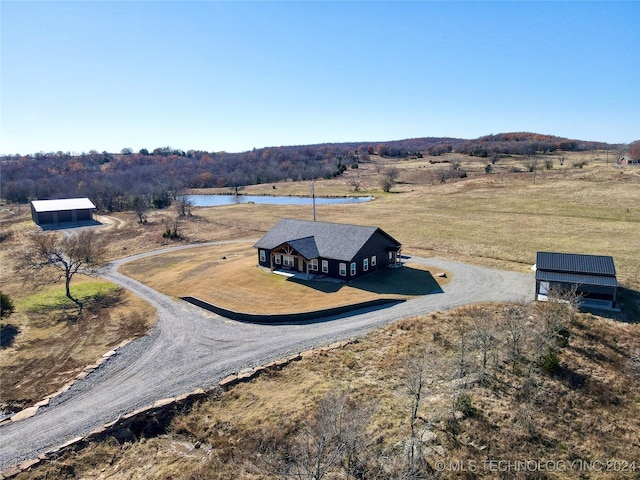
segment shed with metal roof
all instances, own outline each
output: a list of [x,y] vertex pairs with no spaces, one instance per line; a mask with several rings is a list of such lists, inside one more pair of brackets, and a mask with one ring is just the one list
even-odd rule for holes
[[350,280],[387,266],[396,266],[400,264],[401,244],[379,227],[288,219],[282,219],[253,246],[258,249],[258,261],[261,266],[275,270],[280,270],[325,276],[346,280]]
[[547,252],[537,252],[536,263],[536,299],[545,300],[552,291],[560,291],[575,290],[582,298],[584,303],[596,306],[615,308],[618,283],[616,276],[616,271],[613,258],[609,256]]
[[43,228],[56,228],[76,226],[88,224],[94,222],[93,213],[96,208],[94,204],[87,198],[70,198],[66,199],[42,200],[35,200],[31,202],[31,208],[32,218],[34,222]]

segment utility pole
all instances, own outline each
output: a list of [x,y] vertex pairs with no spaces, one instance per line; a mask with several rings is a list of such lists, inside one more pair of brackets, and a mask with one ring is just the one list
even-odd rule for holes
[[313,220],[315,223],[316,219],[316,214],[315,195],[315,190],[314,186],[315,180],[312,180],[311,193],[312,193],[313,213]]

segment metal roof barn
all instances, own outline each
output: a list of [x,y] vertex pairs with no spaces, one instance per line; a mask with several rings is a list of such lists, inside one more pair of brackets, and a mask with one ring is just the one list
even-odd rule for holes
[[94,204],[87,198],[70,198],[68,199],[40,200],[35,200],[31,202],[32,221],[44,229],[59,228],[66,228],[94,223],[93,213],[96,208]]
[[610,256],[547,252],[537,252],[536,265],[536,300],[545,300],[551,291],[561,291],[574,290],[582,297],[584,305],[596,306],[610,308],[615,308],[617,289],[618,285],[614,260]]

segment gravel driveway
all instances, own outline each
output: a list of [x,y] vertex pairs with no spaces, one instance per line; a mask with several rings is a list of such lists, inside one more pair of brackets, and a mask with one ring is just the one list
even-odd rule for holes
[[[426,259],[411,257],[412,262],[425,264],[449,271],[453,277],[442,293],[425,296],[386,308],[333,317],[328,321],[297,325],[258,325],[235,322],[205,311],[183,301],[169,297],[117,272],[118,265],[146,256],[162,253],[157,251],[118,260],[104,269],[103,277],[124,287],[148,302],[157,309],[158,321],[148,335],[128,344],[106,363],[84,379],[76,382],[70,390],[52,400],[48,407],[41,408],[36,416],[0,428],[0,470],[26,459],[32,458],[75,437],[86,435],[92,430],[124,414],[163,398],[179,395],[195,389],[213,387],[223,378],[244,369],[335,341],[361,335],[398,319],[483,301],[528,300],[533,298],[533,277],[529,274],[493,270],[434,258]],[[216,242],[176,248],[190,248],[231,242]]]

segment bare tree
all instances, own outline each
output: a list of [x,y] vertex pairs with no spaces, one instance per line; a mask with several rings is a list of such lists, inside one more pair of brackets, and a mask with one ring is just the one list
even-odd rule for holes
[[331,391],[321,399],[314,415],[306,421],[300,433],[295,439],[290,453],[291,471],[296,477],[320,480],[341,465],[347,479],[357,475],[363,468],[362,456],[368,444],[365,433],[372,414],[372,409],[363,408],[347,396],[349,394]]
[[143,195],[138,195],[133,198],[132,202],[132,206],[138,217],[138,221],[141,225],[147,223],[147,219],[146,214],[148,210],[148,206],[149,202]]
[[[423,450],[428,432],[429,420],[420,415],[420,408],[426,394],[426,387],[432,383],[430,372],[437,372],[442,373],[443,365],[438,359],[438,355],[430,351],[424,351],[422,355],[407,357],[403,369],[403,385],[410,399],[409,419],[410,435],[405,448],[405,459],[404,466],[406,478],[424,478],[424,474],[432,471],[424,456]],[[424,428],[419,428],[420,423]]]
[[38,284],[51,283],[56,283],[63,278],[65,282],[66,297],[76,304],[81,312],[84,304],[71,294],[70,284],[76,273],[94,275],[104,263],[103,253],[104,253],[103,243],[93,231],[85,230],[73,235],[63,238],[56,234],[50,233],[40,233],[32,236],[26,249],[20,254],[16,269],[17,273],[21,275],[27,280]]
[[550,290],[547,301],[543,302],[536,302],[533,307],[533,311],[535,331],[532,340],[533,349],[532,366],[539,365],[545,354],[546,355],[554,356],[557,346],[567,341],[561,334],[565,331],[568,323],[576,314],[580,298],[574,289],[562,291]]
[[526,326],[527,306],[523,304],[516,304],[509,307],[506,316],[500,326],[501,335],[506,345],[509,355],[513,370],[516,371],[523,357],[523,348],[527,337]]
[[183,217],[187,216],[191,216],[191,210],[193,206],[193,201],[191,201],[187,195],[181,195],[176,197],[176,210],[179,216]]
[[163,238],[168,238],[173,240],[181,238],[180,228],[182,217],[181,215],[178,215],[168,220],[167,219],[165,232],[163,234]]
[[461,312],[452,314],[448,319],[448,323],[457,337],[458,363],[458,377],[463,378],[466,374],[467,363],[466,358],[468,348],[470,328],[464,313]]
[[477,306],[473,306],[468,309],[471,320],[472,335],[475,345],[479,348],[481,355],[482,368],[481,372],[482,380],[486,380],[488,373],[487,368],[489,356],[496,346],[495,327],[491,318]]
[[382,172],[381,186],[382,186],[384,192],[389,192],[397,180],[398,174],[399,176],[399,171],[397,167],[389,167]]
[[348,181],[349,185],[353,187],[354,191],[357,192],[363,187],[364,183],[364,179],[362,174],[359,170],[356,173],[350,176],[349,175]]
[[533,173],[533,182],[535,185],[536,181],[536,175],[538,167],[538,156],[537,154],[533,154],[532,156],[527,158],[524,163],[525,169],[526,167],[528,171]]

